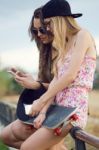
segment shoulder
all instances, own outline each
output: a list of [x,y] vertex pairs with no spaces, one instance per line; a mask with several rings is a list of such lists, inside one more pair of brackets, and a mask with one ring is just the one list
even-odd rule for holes
[[92,42],[92,38],[90,32],[89,33],[86,29],[82,29],[76,34],[75,39],[75,43],[74,47],[75,51],[74,49],[75,53],[77,53],[75,52],[79,53],[79,55],[85,54],[89,48],[90,46],[91,48]]
[[90,41],[94,40],[90,32],[89,31],[85,29],[81,29],[77,34],[77,39],[80,39],[82,42],[82,40],[86,40],[87,39],[86,43],[87,42],[92,42]]

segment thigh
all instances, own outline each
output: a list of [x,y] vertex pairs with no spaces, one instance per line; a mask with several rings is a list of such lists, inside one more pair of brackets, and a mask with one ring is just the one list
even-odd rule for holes
[[25,141],[23,140],[25,140],[32,134],[37,130],[32,126],[31,125],[27,125],[19,120],[15,120],[17,121],[13,122],[12,126],[11,124],[11,129],[13,134],[17,139]]
[[67,150],[66,141],[65,143],[65,138],[64,138],[57,144],[56,144],[53,146],[47,149],[48,150]]
[[19,141],[23,141],[27,138],[34,132],[35,132],[35,129],[30,126],[24,124],[19,120],[17,120],[13,122],[4,128],[1,134],[1,138],[5,140],[3,141],[8,140],[15,142]]
[[45,150],[52,146],[53,145],[59,142],[62,138],[63,137],[58,137],[54,135],[52,130],[49,130],[45,128],[41,128],[39,129],[33,134],[21,145],[21,149],[19,150],[28,150],[26,149],[33,150],[33,149],[36,150]]
[[33,150],[45,150],[52,147],[54,145],[58,143],[66,136],[71,128],[65,127],[68,129],[64,131],[66,131],[66,134],[61,135],[63,136],[58,136],[54,135],[53,130],[50,130],[46,128],[43,127],[39,129],[26,140],[21,146],[21,150],[27,150],[27,149],[31,150],[35,149]]

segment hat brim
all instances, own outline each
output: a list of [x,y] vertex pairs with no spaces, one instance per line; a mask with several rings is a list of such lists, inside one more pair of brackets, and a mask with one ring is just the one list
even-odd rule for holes
[[84,14],[79,13],[75,14],[68,14],[68,15],[64,13],[58,15],[56,14],[53,15],[53,12],[52,14],[50,13],[51,14],[46,14],[42,17],[44,17],[44,19],[54,17],[60,16],[61,17],[72,16],[70,17],[76,18],[80,17]]
[[46,89],[43,87],[40,88],[36,90],[28,89],[24,89],[19,98],[17,106],[16,114],[19,120],[20,119],[22,121],[27,121],[32,118],[28,115],[26,115],[25,111],[24,104],[32,104],[34,100],[38,99],[40,96],[46,92]]
[[73,14],[69,16],[72,16],[73,18],[77,18],[82,16],[84,14],[79,13],[77,14]]

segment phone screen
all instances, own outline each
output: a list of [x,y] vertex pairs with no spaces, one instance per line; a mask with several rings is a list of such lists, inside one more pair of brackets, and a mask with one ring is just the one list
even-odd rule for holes
[[11,71],[15,73],[18,71],[17,69],[13,68],[11,68]]
[[13,75],[15,75],[17,71],[17,69],[13,68],[11,68],[11,69],[7,71],[9,73]]

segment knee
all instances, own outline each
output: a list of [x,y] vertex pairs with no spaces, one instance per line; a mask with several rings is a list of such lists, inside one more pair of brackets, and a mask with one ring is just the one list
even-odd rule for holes
[[25,144],[25,142],[22,144],[21,145],[20,150],[28,150],[29,149],[30,150],[27,144]]
[[35,144],[30,145],[29,143],[25,142],[21,144],[21,146],[20,150],[41,150],[41,148],[39,148],[36,146],[35,145]]
[[26,148],[24,144],[22,144],[20,148],[20,150],[26,150]]
[[0,134],[0,138],[3,143],[7,145],[9,145],[13,139],[12,128],[12,124],[10,124],[4,128]]
[[0,132],[0,139],[2,142],[3,138],[3,134],[4,133]]
[[4,144],[8,144],[8,137],[4,131],[3,130],[0,134],[0,139]]

